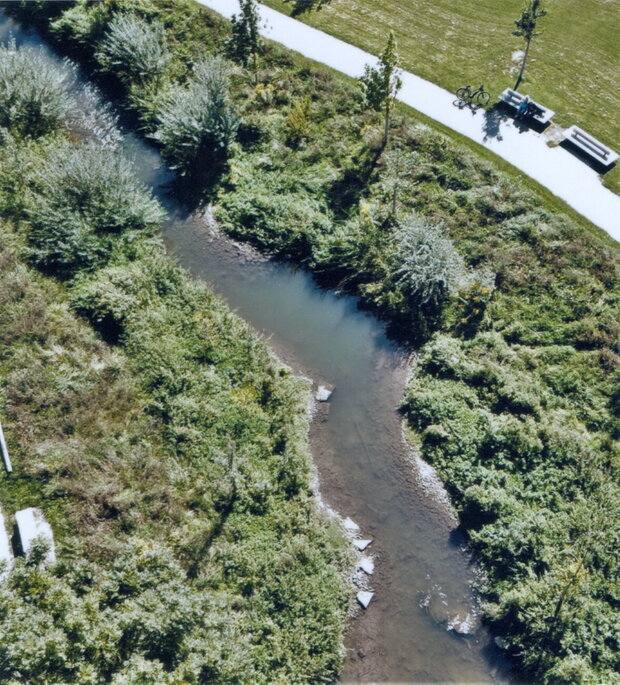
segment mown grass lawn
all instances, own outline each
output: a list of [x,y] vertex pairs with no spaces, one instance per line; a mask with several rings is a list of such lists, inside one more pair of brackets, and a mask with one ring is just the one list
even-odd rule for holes
[[[519,15],[525,0],[471,0],[464,2],[449,0],[332,0],[331,4],[316,12],[301,14],[299,19],[375,54],[383,49],[390,28],[396,33],[403,68],[438,84],[451,91],[466,83],[483,84],[495,95],[515,82],[518,64],[512,57],[523,48],[523,39],[512,35],[515,20]],[[546,0],[548,15],[539,21],[544,33],[533,40],[524,82],[519,89],[556,111],[555,122],[563,126],[577,124],[620,153],[620,92],[617,86],[620,58],[620,0]],[[606,174],[605,184],[620,193],[620,168],[615,168]],[[293,5],[282,0],[265,0],[265,4],[290,15]]]

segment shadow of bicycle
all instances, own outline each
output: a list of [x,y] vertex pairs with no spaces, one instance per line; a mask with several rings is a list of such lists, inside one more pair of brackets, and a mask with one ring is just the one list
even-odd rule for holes
[[465,101],[459,98],[453,101],[453,106],[454,106],[461,110],[468,109],[474,116],[480,108],[480,106],[468,101]]

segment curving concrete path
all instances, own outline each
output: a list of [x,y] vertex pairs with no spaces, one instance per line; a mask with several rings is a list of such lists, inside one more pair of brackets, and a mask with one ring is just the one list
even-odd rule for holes
[[[604,187],[597,173],[562,147],[548,147],[545,137],[510,120],[486,116],[483,111],[474,112],[468,108],[459,109],[455,104],[455,95],[409,72],[402,72],[403,86],[398,96],[399,100],[426,115],[489,149],[541,184],[615,239],[620,242],[620,197]],[[377,59],[373,55],[267,7],[260,5],[262,35],[329,67],[356,78],[362,74],[366,63],[375,64]],[[228,18],[239,11],[238,0],[196,0]]]

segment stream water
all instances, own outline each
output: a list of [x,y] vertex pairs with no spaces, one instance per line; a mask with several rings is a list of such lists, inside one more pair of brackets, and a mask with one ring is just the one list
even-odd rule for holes
[[[376,594],[369,607],[352,622],[346,641],[347,653],[343,682],[469,683],[508,682],[509,666],[485,629],[476,621],[476,599],[472,588],[477,570],[463,547],[444,495],[427,468],[420,468],[404,444],[398,408],[406,382],[407,360],[402,350],[387,338],[383,324],[357,308],[357,300],[320,289],[306,272],[255,256],[247,249],[211,232],[202,217],[187,217],[166,189],[172,177],[156,151],[129,133],[123,136],[122,146],[134,160],[138,173],[165,205],[171,216],[163,232],[169,249],[194,275],[207,281],[298,372],[336,386],[330,402],[320,405],[311,430],[312,452],[318,467],[322,499],[342,515],[351,517],[361,528],[361,535],[374,541],[367,551],[375,557],[375,573],[368,581]],[[0,14],[0,40],[12,33],[18,43],[41,45],[41,39]],[[456,619],[472,623],[471,634],[461,634],[452,628]]]

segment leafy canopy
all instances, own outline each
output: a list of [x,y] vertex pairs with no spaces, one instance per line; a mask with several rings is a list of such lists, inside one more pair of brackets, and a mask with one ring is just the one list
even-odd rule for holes
[[387,45],[381,56],[377,68],[366,65],[364,74],[361,79],[361,83],[367,106],[378,111],[388,108],[402,86],[398,65],[399,61],[394,33],[390,32]]
[[239,16],[233,15],[231,19],[231,36],[227,44],[229,53],[232,59],[247,67],[251,59],[256,57],[262,46],[258,28],[259,20],[259,15],[257,6],[255,0],[241,0],[240,5],[241,12]]
[[532,0],[530,4],[523,8],[521,17],[514,22],[517,28],[513,31],[513,35],[524,37],[527,42],[530,42],[534,36],[539,35],[541,31],[536,32],[537,23],[539,19],[547,14],[547,10],[542,7],[542,0]]

